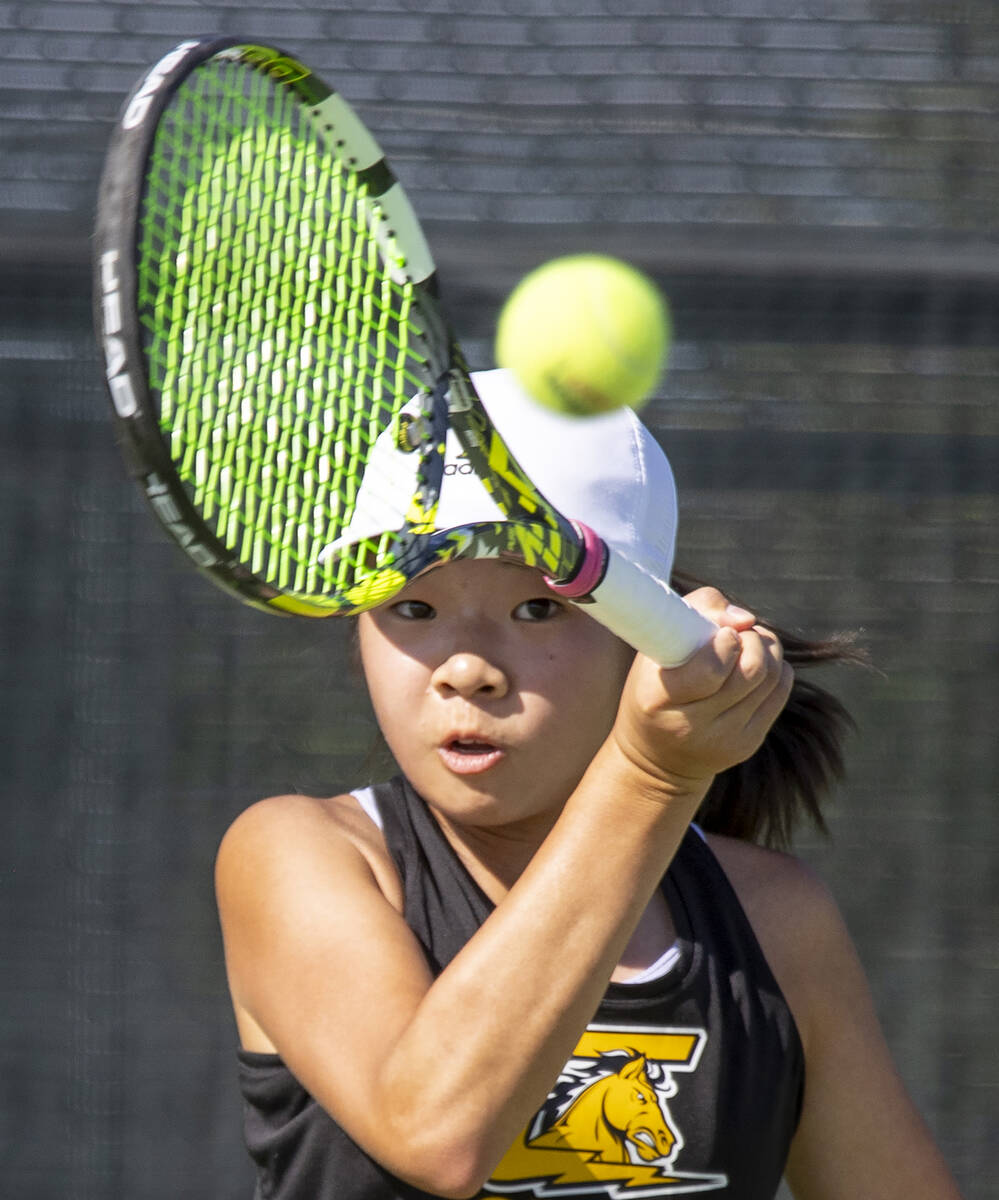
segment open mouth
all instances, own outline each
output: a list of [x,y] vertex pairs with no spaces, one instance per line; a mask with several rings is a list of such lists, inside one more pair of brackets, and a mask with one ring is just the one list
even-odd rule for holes
[[670,1147],[660,1143],[668,1140],[664,1138],[658,1139],[653,1133],[645,1129],[629,1131],[629,1136],[636,1148],[640,1157],[645,1161],[652,1161],[668,1155]]
[[444,742],[439,748],[440,757],[448,768],[457,774],[476,774],[489,769],[503,757],[503,751],[493,744],[476,738],[454,737]]

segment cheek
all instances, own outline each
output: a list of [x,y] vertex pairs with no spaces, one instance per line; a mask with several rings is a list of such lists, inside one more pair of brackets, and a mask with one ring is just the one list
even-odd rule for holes
[[392,723],[393,718],[407,718],[412,699],[422,688],[423,670],[416,661],[403,653],[383,634],[370,614],[364,613],[358,619],[358,655],[362,672],[375,714],[387,735],[384,722]]
[[553,657],[547,664],[550,679],[555,682],[550,698],[554,719],[568,731],[569,740],[595,751],[612,726],[618,710],[622,691],[635,652],[598,626],[595,636],[579,640],[569,652]]
[[577,647],[570,661],[564,664],[564,669],[577,690],[593,700],[600,707],[616,712],[623,688],[635,655],[634,650],[593,620],[586,617],[588,636],[578,640]]
[[[527,720],[533,735],[523,749],[527,752],[523,764],[542,791],[562,801],[574,790],[610,731],[616,715],[620,696],[619,673],[609,667],[605,672],[578,672],[568,663],[563,663],[559,672],[560,686],[543,696],[535,696],[535,720]],[[532,704],[528,701],[528,714]]]

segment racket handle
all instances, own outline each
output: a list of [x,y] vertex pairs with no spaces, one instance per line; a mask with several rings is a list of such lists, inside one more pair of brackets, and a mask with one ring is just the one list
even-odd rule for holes
[[585,553],[583,565],[572,580],[566,583],[547,581],[552,590],[571,599],[586,597],[585,611],[634,648],[666,668],[679,666],[717,633],[717,626],[686,603],[682,597],[665,583],[608,546],[582,523],[575,523],[583,541]]

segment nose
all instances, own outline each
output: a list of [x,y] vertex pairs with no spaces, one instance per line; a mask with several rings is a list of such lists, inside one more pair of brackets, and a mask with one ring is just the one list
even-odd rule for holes
[[443,696],[459,695],[467,699],[475,697],[503,698],[509,689],[509,682],[503,670],[490,661],[475,653],[463,651],[453,653],[434,670],[431,679],[432,686]]

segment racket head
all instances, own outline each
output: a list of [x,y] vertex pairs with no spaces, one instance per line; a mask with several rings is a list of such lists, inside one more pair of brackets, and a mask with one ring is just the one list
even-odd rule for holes
[[[244,600],[271,610],[319,617],[361,611],[385,600],[427,566],[463,554],[518,553],[518,537],[503,525],[442,531],[434,524],[451,405],[470,454],[505,516],[535,524],[559,547],[570,528],[544,501],[507,455],[484,413],[437,304],[434,263],[411,206],[377,144],[344,100],[301,63],[276,49],[229,38],[183,43],[153,67],[128,96],[111,140],[101,183],[95,237],[95,314],[115,423],[126,458],[161,523],[201,569]],[[564,565],[548,552],[537,563],[570,572],[574,547],[566,536]]]

